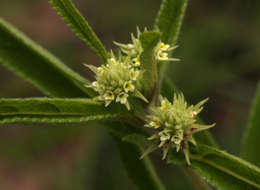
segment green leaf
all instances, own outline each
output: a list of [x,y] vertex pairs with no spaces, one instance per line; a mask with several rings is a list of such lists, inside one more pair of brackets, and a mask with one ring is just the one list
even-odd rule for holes
[[89,82],[70,69],[59,60],[47,51],[35,43],[19,31],[2,19],[0,17],[0,62],[9,69],[15,72],[24,78],[32,83],[41,90],[48,95],[59,97],[86,97],[86,94],[90,95],[94,94],[92,90],[86,88],[83,86]]
[[[248,189],[249,190],[260,189],[260,169],[253,165],[239,158],[229,154],[225,152],[209,146],[203,145],[199,145],[194,149],[190,155],[191,161],[191,166],[198,171],[201,175],[205,177],[205,179],[213,185],[220,190],[228,190],[233,189],[240,190],[244,190]],[[169,162],[173,163],[175,160],[174,155],[170,155]]]
[[182,23],[186,8],[188,0],[163,0],[157,17],[155,21],[155,29],[159,29],[159,30],[162,34],[162,41],[165,43],[171,44],[172,45],[176,43]]
[[158,78],[156,61],[155,60],[154,49],[160,40],[161,34],[158,32],[149,32],[145,31],[145,32],[141,34],[140,39],[142,46],[144,50],[142,54],[141,55],[141,67],[145,72],[144,71],[142,82],[144,87],[145,95],[149,99],[147,100],[151,100],[152,97],[158,89]]
[[49,1],[53,7],[57,12],[63,19],[75,34],[83,40],[99,57],[103,63],[106,63],[107,59],[107,52],[101,42],[96,35],[85,19],[76,8],[73,4],[71,0],[49,0]]
[[121,159],[129,176],[136,185],[138,189],[143,190],[165,190],[164,186],[163,186],[158,177],[149,158],[147,157],[141,160],[140,161],[140,157],[143,152],[140,146],[131,143],[127,141],[122,139],[130,134],[145,134],[141,127],[135,127],[131,125],[123,123],[115,122],[106,122],[115,141],[118,148]]
[[[188,0],[163,0],[155,22],[154,28],[158,30],[162,33],[162,41],[171,45],[175,45],[176,42],[178,38],[180,30],[183,20]],[[164,63],[159,63],[158,66],[158,72],[161,79],[164,72],[166,64]]]
[[260,167],[260,154],[259,150],[260,130],[260,82],[258,85],[258,89],[256,93],[256,95],[253,102],[250,115],[248,125],[243,141],[242,153],[242,157],[250,162],[251,162],[259,167]]
[[107,108],[101,103],[88,99],[75,99],[35,98],[29,98],[27,99],[0,99],[0,124],[21,123],[74,123],[85,122],[91,120],[108,119],[127,115],[126,109],[120,105],[111,106]]

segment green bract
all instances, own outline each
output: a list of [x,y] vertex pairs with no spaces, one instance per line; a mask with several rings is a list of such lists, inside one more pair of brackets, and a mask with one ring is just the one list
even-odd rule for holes
[[206,99],[195,105],[188,106],[184,98],[183,94],[174,94],[173,102],[172,103],[167,100],[167,98],[160,97],[160,106],[153,107],[149,110],[151,110],[151,114],[147,116],[147,124],[145,124],[145,127],[153,128],[155,131],[153,135],[147,139],[154,141],[154,143],[143,155],[142,157],[146,155],[152,151],[158,148],[163,148],[163,159],[165,159],[170,148],[176,148],[177,153],[181,149],[185,155],[186,161],[190,166],[189,151],[189,142],[196,146],[196,142],[192,135],[198,131],[205,130],[214,126],[216,124],[208,125],[201,125],[196,122],[196,116],[200,113],[203,108],[202,105],[208,100]]

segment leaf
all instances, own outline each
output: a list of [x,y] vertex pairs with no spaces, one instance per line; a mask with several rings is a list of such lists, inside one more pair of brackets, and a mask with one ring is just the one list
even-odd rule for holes
[[172,45],[176,43],[182,23],[186,8],[188,0],[163,0],[159,12],[155,21],[155,29],[159,29],[159,30],[162,34],[162,41],[165,43],[171,44]]
[[143,190],[165,190],[157,175],[149,158],[146,157],[140,161],[140,157],[143,153],[141,149],[138,145],[127,142],[121,139],[130,134],[145,134],[141,127],[135,127],[131,125],[123,123],[115,122],[106,122],[115,141],[120,154],[121,159],[129,176],[136,185],[138,189]]
[[49,1],[53,7],[62,18],[67,24],[73,32],[85,42],[99,57],[103,63],[106,63],[107,59],[107,52],[101,42],[96,35],[85,19],[76,8],[73,4],[71,0],[49,0]]
[[0,17],[0,61],[4,66],[13,71],[24,78],[32,83],[41,90],[48,95],[59,97],[86,97],[86,94],[90,95],[94,94],[92,90],[86,88],[83,86],[89,82],[70,69],[59,60],[47,51],[35,43],[15,28],[2,19]]
[[107,108],[101,103],[88,99],[75,99],[35,98],[28,98],[26,99],[0,99],[0,124],[21,123],[74,123],[85,122],[91,120],[108,119],[117,117],[127,115],[125,109],[121,105],[117,105],[111,106]]
[[160,39],[161,35],[159,32],[151,32],[145,31],[145,32],[141,34],[140,39],[142,46],[144,50],[142,54],[141,55],[141,67],[144,71],[142,82],[144,87],[145,94],[146,98],[149,95],[148,100],[151,100],[152,96],[158,89],[158,81],[157,66],[155,60],[154,49],[155,47],[158,43]]
[[[175,45],[176,42],[179,35],[180,30],[183,20],[188,0],[163,0],[155,22],[154,28],[159,30],[162,34],[162,41],[171,45]],[[158,66],[158,72],[161,78],[165,68],[166,64],[164,63],[159,63]]]
[[[228,190],[233,189],[240,190],[244,190],[248,189],[249,190],[260,189],[260,169],[253,165],[239,158],[217,149],[206,145],[198,145],[196,149],[195,147],[190,155],[191,162],[191,166],[198,171],[201,175],[205,177],[205,179],[213,185],[220,190]],[[170,155],[169,162],[173,163],[174,159]]]
[[252,163],[260,167],[260,154],[259,150],[260,130],[260,82],[258,85],[258,89],[252,105],[251,111],[248,124],[243,141],[242,152],[242,157]]

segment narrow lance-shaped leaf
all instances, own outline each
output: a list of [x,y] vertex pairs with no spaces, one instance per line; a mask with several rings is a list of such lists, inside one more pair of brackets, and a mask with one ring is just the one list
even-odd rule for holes
[[142,149],[138,144],[134,143],[124,140],[124,137],[126,137],[130,134],[137,133],[145,134],[142,128],[133,126],[128,124],[116,122],[107,122],[108,128],[116,143],[122,161],[128,174],[129,178],[131,178],[133,182],[137,187],[137,189],[144,190],[165,190],[165,189],[158,177],[149,158],[147,157],[141,160],[139,159],[142,154]]
[[[159,30],[162,34],[162,41],[171,45],[175,45],[176,41],[177,41],[182,23],[184,17],[187,4],[188,0],[163,0],[155,22],[154,28]],[[165,64],[161,63],[158,66],[158,71],[160,76],[162,75],[165,67]]]
[[76,8],[73,4],[71,0],[48,0],[57,12],[63,19],[75,34],[83,40],[99,57],[103,63],[106,63],[107,59],[107,53],[103,45],[85,19]]
[[242,153],[242,157],[247,160],[260,167],[260,153],[259,149],[260,131],[260,83],[259,83],[255,98],[254,99],[252,106],[248,124],[247,130],[246,130],[243,142]]
[[151,96],[147,98],[150,99],[153,94],[158,90],[158,85],[157,80],[158,82],[157,67],[154,52],[155,47],[158,43],[160,39],[161,35],[159,32],[146,32],[145,30],[145,32],[141,34],[140,39],[144,51],[141,55],[141,67],[144,71],[142,82],[143,86],[144,86],[145,96]]
[[85,97],[89,95],[93,94],[92,90],[84,88],[84,84],[88,83],[88,81],[73,71],[65,65],[58,59],[50,53],[35,43],[15,28],[2,19],[0,17],[0,63],[9,69],[15,72],[24,78],[32,83],[41,90],[48,95],[59,97]]
[[[225,152],[206,145],[202,145],[198,144],[196,148],[195,147],[190,155],[191,162],[191,166],[198,171],[201,175],[205,177],[205,179],[213,185],[220,190],[228,190],[232,189],[241,190],[247,190],[245,189],[255,190],[260,189],[260,169],[252,164],[232,155]],[[171,163],[176,163],[176,154],[172,153],[168,161]]]
[[155,21],[155,29],[159,29],[160,32],[162,32],[162,41],[169,44],[174,45],[178,37],[182,23],[183,18],[184,16],[187,3],[188,0],[163,0],[160,8],[159,12]]
[[91,120],[108,119],[127,115],[126,111],[124,112],[125,109],[120,105],[111,106],[107,108],[101,103],[88,99],[75,99],[35,98],[28,98],[26,99],[0,99],[0,124],[19,123],[76,123],[85,122]]

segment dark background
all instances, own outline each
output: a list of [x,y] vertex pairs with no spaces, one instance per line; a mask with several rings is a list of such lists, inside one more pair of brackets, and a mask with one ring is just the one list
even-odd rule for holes
[[[178,63],[169,63],[167,74],[183,92],[189,102],[194,103],[206,97],[210,98],[202,115],[203,119],[209,123],[217,122],[216,128],[210,130],[221,147],[234,155],[239,155],[242,142],[242,134],[248,119],[250,105],[256,89],[256,85],[260,75],[260,0],[255,0],[198,0],[189,2],[185,19],[178,43],[179,47],[174,55],[182,60]],[[128,178],[120,160],[114,143],[105,129],[89,122],[88,127],[60,126],[1,126],[0,131],[0,189],[21,190],[43,190],[47,189],[80,190],[107,190],[136,189]],[[99,61],[86,45],[71,32],[52,9],[46,0],[0,0],[0,16],[15,25],[34,40],[58,56],[73,69],[90,79],[94,76],[83,66],[83,63],[99,65]],[[147,27],[151,29],[161,1],[157,0],[73,0],[107,48],[115,48],[112,41],[125,43],[130,41],[130,33],[136,31],[136,26],[142,28]],[[30,84],[4,68],[0,65],[0,97],[39,97],[44,96],[40,91]],[[155,156],[153,160],[162,179],[169,189],[193,189],[179,168],[168,165]]]

